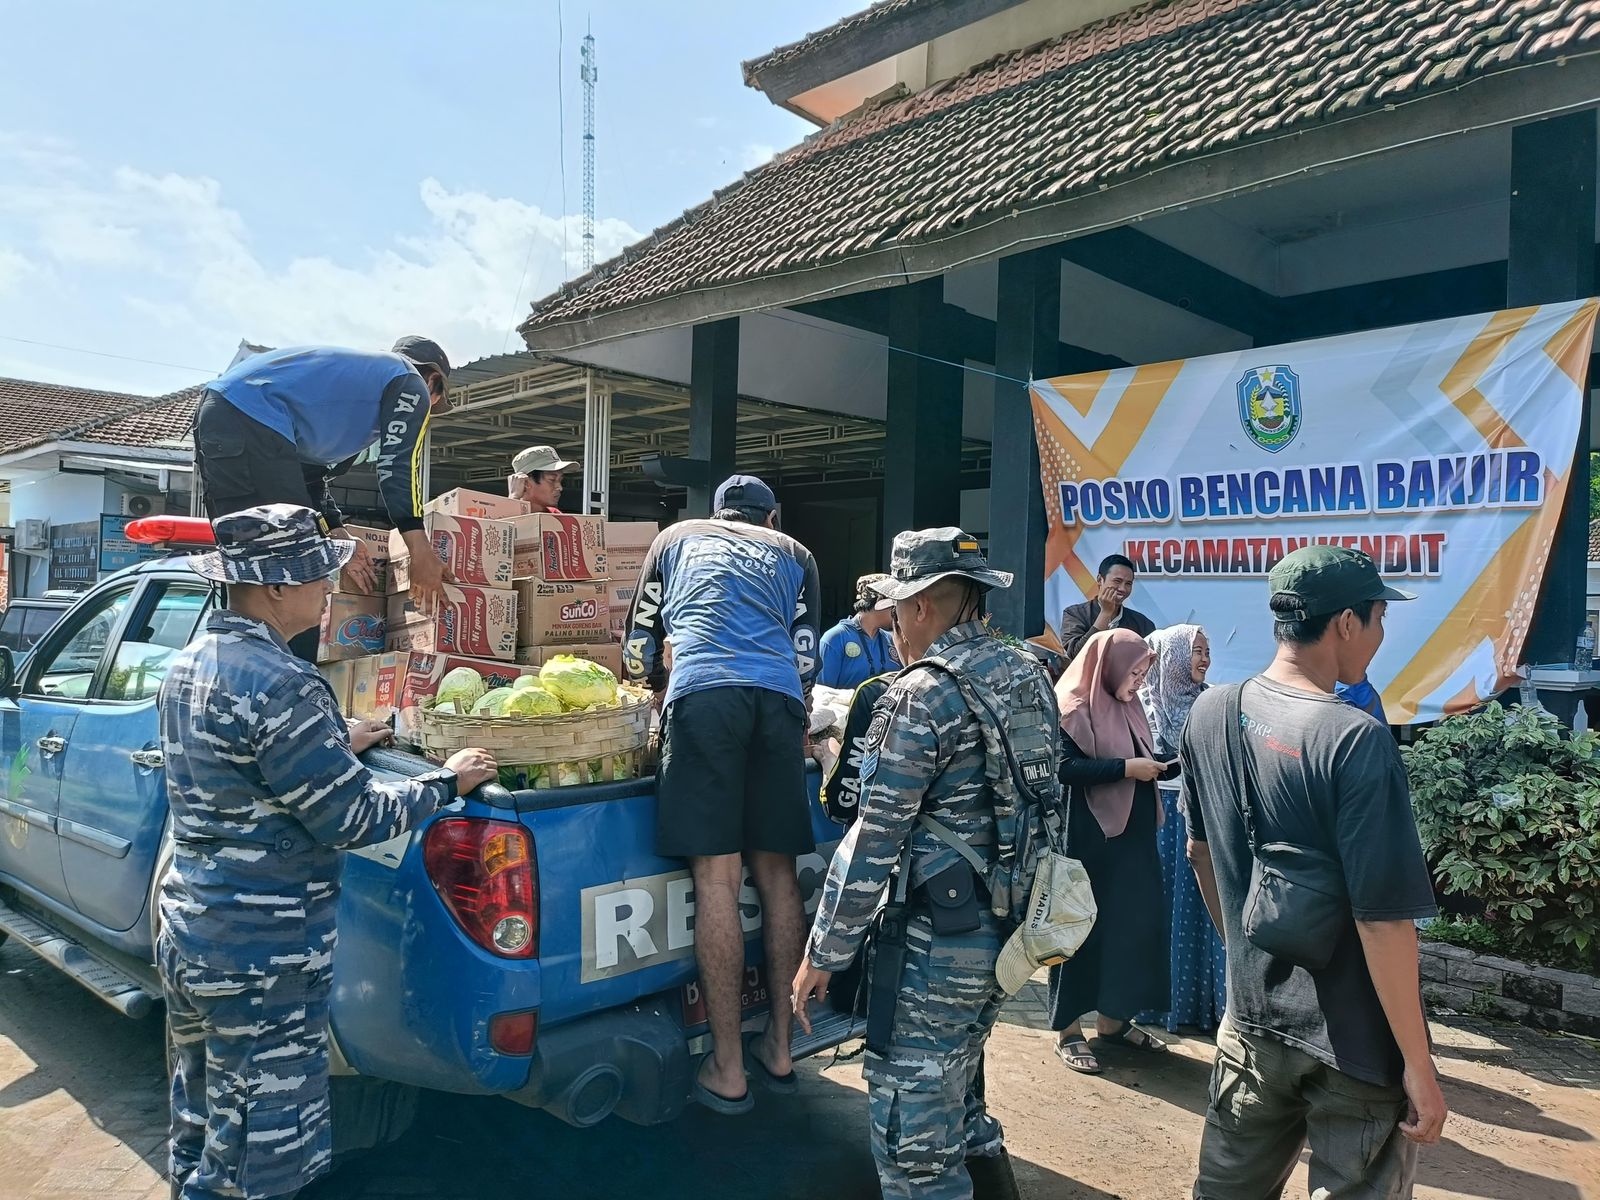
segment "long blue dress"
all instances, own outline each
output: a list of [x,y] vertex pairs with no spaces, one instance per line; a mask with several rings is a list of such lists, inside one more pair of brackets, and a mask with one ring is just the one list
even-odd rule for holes
[[1186,855],[1187,827],[1178,803],[1179,786],[1175,783],[1160,785],[1159,791],[1166,818],[1156,835],[1166,894],[1172,902],[1169,944],[1170,968],[1170,1008],[1166,1013],[1142,1012],[1137,1019],[1148,1024],[1163,1024],[1168,1031],[1177,1032],[1180,1026],[1190,1026],[1208,1033],[1216,1029],[1226,1004],[1226,960],[1224,946],[1212,923]]

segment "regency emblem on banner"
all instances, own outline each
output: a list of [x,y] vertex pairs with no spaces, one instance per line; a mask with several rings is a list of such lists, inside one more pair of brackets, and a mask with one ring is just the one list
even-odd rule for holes
[[1299,377],[1289,366],[1280,364],[1250,368],[1237,382],[1237,391],[1241,423],[1248,436],[1262,449],[1275,453],[1287,447],[1298,434],[1302,415]]

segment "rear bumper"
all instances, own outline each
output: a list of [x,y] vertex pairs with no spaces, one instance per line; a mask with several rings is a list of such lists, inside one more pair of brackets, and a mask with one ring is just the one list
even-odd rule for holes
[[692,1061],[675,1006],[660,996],[630,1006],[579,1019],[551,1029],[541,1029],[526,1085],[506,1097],[529,1107],[542,1108],[580,1128],[595,1124],[613,1112],[636,1124],[653,1124],[671,1120],[687,1106],[691,1085]]

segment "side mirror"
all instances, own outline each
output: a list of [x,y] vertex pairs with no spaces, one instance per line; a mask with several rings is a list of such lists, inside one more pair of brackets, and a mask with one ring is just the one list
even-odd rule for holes
[[0,646],[0,696],[6,699],[15,700],[20,696],[21,686],[13,653],[9,647]]

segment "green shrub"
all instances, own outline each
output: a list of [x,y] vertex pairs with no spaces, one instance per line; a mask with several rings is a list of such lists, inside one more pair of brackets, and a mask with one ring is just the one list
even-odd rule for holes
[[1594,965],[1600,945],[1600,733],[1569,735],[1552,716],[1540,710],[1490,704],[1480,711],[1447,719],[1403,751],[1423,846],[1442,891],[1484,903],[1484,923],[1500,937],[1509,952]]

